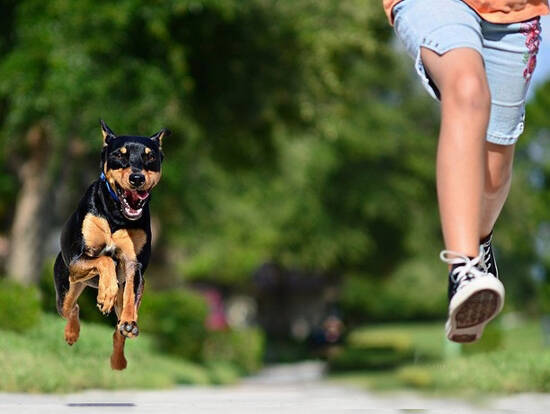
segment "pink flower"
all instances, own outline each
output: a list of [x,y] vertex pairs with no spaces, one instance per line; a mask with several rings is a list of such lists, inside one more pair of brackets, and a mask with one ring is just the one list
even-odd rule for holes
[[540,44],[540,31],[539,18],[523,23],[520,27],[520,32],[526,36],[526,40],[525,43],[527,47],[529,56],[526,67],[524,71],[523,75],[526,80],[529,80],[531,77],[536,65],[536,55],[538,51]]
[[523,75],[525,79],[529,80],[531,77],[533,72],[534,72],[536,65],[536,55],[531,55],[528,61],[527,66],[524,71]]

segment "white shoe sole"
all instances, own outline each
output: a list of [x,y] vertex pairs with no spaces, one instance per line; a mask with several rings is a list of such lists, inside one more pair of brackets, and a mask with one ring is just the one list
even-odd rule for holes
[[487,276],[476,279],[467,284],[464,288],[460,289],[452,298],[449,305],[449,315],[446,325],[446,334],[448,339],[455,342],[464,343],[473,343],[480,339],[486,324],[496,317],[502,309],[504,303],[505,293],[502,283],[496,278],[492,276]]

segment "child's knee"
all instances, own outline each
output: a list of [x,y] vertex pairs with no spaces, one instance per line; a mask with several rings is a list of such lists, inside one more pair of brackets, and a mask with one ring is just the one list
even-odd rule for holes
[[489,164],[485,182],[485,195],[490,198],[499,196],[502,191],[507,191],[508,188],[511,182],[512,174],[512,170],[511,165],[503,163],[496,163],[492,165]]
[[441,91],[442,99],[459,107],[463,110],[478,111],[483,111],[490,112],[491,100],[489,88],[484,74],[469,70],[459,70],[447,85],[445,89]]

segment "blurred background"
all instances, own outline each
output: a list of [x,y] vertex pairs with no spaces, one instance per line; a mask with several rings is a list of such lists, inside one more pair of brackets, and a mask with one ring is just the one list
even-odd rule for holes
[[[496,254],[508,295],[504,314],[488,328],[481,343],[464,347],[444,341],[447,281],[446,268],[437,258],[442,245],[435,191],[435,154],[439,109],[422,88],[386,20],[379,0],[295,0],[68,1],[0,0],[0,371],[0,391],[71,391],[86,388],[168,387],[174,384],[225,384],[257,371],[265,364],[315,359],[325,361],[331,379],[378,388],[414,387],[433,390],[547,391],[550,387],[550,180],[550,37],[546,33],[528,108],[526,132],[519,142],[512,193],[495,230]],[[142,336],[127,343],[128,371],[113,374],[108,363],[114,317],[103,317],[95,307],[96,290],[88,289],[79,301],[83,323],[80,341],[70,349],[63,341],[63,320],[56,314],[52,270],[61,228],[89,184],[98,177],[101,145],[100,117],[118,134],[149,135],[166,126],[174,133],[164,141],[163,177],[152,198],[153,252],[139,321]],[[473,367],[484,374],[472,377]]]

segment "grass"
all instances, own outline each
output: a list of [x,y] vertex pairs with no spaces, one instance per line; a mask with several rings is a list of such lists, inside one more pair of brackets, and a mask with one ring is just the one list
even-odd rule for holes
[[332,379],[379,390],[414,388],[441,393],[448,393],[476,394],[481,393],[550,392],[550,348],[544,347],[540,321],[529,321],[510,325],[500,326],[494,321],[479,344],[460,346],[449,342],[443,337],[443,323],[417,324],[393,324],[377,326],[361,329],[354,334],[356,338],[399,334],[408,338],[414,351],[414,360],[390,370],[350,372],[333,375]]
[[113,329],[102,325],[82,323],[80,340],[70,348],[63,340],[64,321],[57,316],[45,314],[37,325],[29,331],[20,334],[9,331],[0,331],[0,391],[11,392],[69,392],[92,388],[111,389],[136,388],[144,389],[173,387],[177,384],[206,384],[234,382],[238,378],[235,370],[228,366],[203,366],[162,354],[154,348],[151,338],[143,334],[136,339],[126,341],[126,357],[128,361],[128,368],[123,371],[112,371],[109,364],[112,347],[112,335]]

